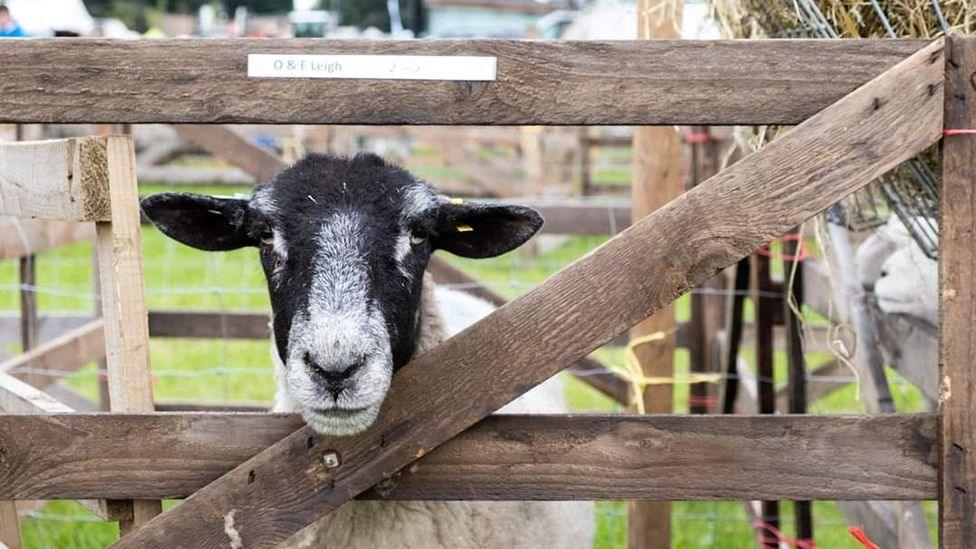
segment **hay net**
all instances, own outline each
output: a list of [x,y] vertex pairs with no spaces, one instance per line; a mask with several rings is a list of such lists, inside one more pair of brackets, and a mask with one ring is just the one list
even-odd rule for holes
[[[976,12],[967,0],[901,0],[897,1],[865,0],[711,0],[714,15],[725,35],[731,38],[931,38],[954,33],[969,34],[976,31]],[[846,198],[828,211],[829,222],[843,225],[853,231],[864,231],[883,225],[892,216],[897,216],[922,251],[930,258],[936,259],[938,252],[938,176],[940,163],[937,151],[933,148],[899,167],[872,184]]]

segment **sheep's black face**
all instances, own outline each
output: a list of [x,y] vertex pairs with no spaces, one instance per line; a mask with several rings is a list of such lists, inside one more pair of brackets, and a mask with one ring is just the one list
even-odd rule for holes
[[342,435],[360,432],[375,421],[394,372],[407,363],[416,351],[422,280],[431,253],[437,248],[468,257],[490,257],[513,249],[535,234],[543,221],[534,210],[519,206],[456,204],[406,172],[371,154],[348,159],[313,154],[280,174],[273,183],[257,186],[249,199],[221,198],[179,193],[163,193],[142,199],[143,210],[160,230],[176,240],[201,249],[218,251],[257,245],[271,296],[275,345],[284,368],[284,388],[312,428],[323,434]]

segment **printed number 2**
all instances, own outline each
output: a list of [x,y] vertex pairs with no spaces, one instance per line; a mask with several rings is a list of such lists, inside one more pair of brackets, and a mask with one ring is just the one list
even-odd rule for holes
[[390,64],[389,71],[391,73],[395,72],[396,65],[395,62],[391,62]]

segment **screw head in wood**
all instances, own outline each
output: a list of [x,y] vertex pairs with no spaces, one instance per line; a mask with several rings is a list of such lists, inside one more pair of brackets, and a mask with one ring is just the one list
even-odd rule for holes
[[335,451],[330,450],[325,453],[322,458],[323,464],[328,468],[338,468],[341,464],[341,460],[339,454]]

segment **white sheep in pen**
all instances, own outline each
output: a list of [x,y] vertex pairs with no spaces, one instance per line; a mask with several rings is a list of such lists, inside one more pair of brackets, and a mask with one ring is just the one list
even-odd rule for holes
[[[187,245],[213,252],[257,245],[271,295],[274,356],[278,381],[275,411],[299,412],[312,429],[327,437],[360,433],[374,423],[395,372],[417,356],[491,311],[493,306],[459,292],[435,288],[424,273],[431,254],[438,249],[470,258],[494,257],[520,246],[537,231],[543,222],[536,211],[520,206],[455,203],[401,169],[367,153],[350,159],[313,154],[280,174],[273,183],[256,187],[250,198],[224,198],[169,192],[148,197],[141,203],[146,214],[163,233]],[[589,548],[595,524],[592,502],[441,502],[353,501],[293,538],[293,546],[359,548],[543,548]],[[501,410],[510,413],[568,412],[559,379],[552,379]]]

